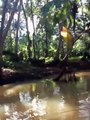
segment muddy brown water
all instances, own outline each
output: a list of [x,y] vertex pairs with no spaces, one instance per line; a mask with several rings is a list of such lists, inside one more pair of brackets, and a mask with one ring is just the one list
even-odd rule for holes
[[57,83],[53,82],[51,79],[43,80],[38,82],[19,84],[12,84],[8,85],[0,86],[0,120],[90,120],[90,72],[80,72],[75,74],[79,80],[77,82],[61,83]]

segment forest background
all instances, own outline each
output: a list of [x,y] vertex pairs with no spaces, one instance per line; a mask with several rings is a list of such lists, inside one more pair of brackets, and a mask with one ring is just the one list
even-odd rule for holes
[[[0,68],[5,67],[15,68],[16,62],[19,66],[21,62],[22,63],[21,67],[22,65],[28,62],[31,63],[36,62],[36,64],[40,62],[42,63],[42,62],[46,63],[52,61],[63,61],[67,53],[68,59],[69,60],[74,60],[76,61],[81,59],[88,60],[89,62],[90,52],[90,1],[88,0],[74,0],[76,1],[70,0],[1,0],[0,3]],[[73,40],[74,44],[72,46],[72,40],[68,40],[68,42],[65,42],[63,37],[61,35],[62,28],[63,26],[72,34],[74,39]]]

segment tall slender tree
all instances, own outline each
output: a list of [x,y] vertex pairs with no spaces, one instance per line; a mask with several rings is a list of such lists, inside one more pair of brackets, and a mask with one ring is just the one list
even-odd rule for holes
[[31,49],[31,40],[29,34],[28,19],[29,18],[27,18],[24,6],[22,0],[20,0],[22,5],[22,8],[24,15],[26,23],[27,36],[27,46],[28,58],[29,60],[31,57],[32,53],[30,47]]
[[21,7],[21,0],[20,3],[18,7],[18,14],[17,21],[15,23],[16,31],[15,44],[15,50],[16,56],[18,53],[18,47],[19,35],[18,37],[19,33],[19,29],[20,23],[20,19]]
[[33,6],[33,2],[34,1],[30,0],[30,4],[31,12],[31,19],[33,27],[33,49],[34,59],[36,59],[36,55],[35,46],[35,38],[36,34],[35,29],[34,19]]

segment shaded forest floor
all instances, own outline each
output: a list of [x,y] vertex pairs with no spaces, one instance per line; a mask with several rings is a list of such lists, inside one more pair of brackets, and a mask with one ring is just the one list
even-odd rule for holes
[[[43,79],[47,78],[51,76],[53,78],[57,77],[62,71],[62,75],[67,74],[65,73],[70,73],[80,71],[90,70],[90,62],[84,61],[80,61],[78,62],[60,62],[44,64],[37,64],[39,65],[35,64],[37,65],[33,64],[35,65],[26,64],[26,66],[22,66],[24,65],[20,63],[20,64],[19,68],[15,70],[16,69],[12,69],[2,68],[2,70],[0,74],[0,85],[6,84],[19,82],[23,82],[37,80]],[[63,68],[63,72],[62,70]]]

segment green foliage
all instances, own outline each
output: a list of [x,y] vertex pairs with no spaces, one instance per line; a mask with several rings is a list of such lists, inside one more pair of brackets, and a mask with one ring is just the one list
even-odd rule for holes
[[[59,24],[62,25],[67,26],[71,31],[73,34],[73,24],[74,20],[72,14],[71,7],[72,9],[73,2],[70,0],[47,0],[49,1],[43,0],[36,0],[34,1],[32,0],[32,9],[30,0],[29,0],[24,3],[24,5],[25,11],[27,19],[27,20],[29,19],[28,23],[29,31],[29,36],[31,40],[31,45],[30,50],[31,48],[32,52],[35,45],[36,58],[41,59],[39,58],[44,58],[45,56],[46,49],[48,49],[48,55],[46,59],[46,61],[50,61],[53,59],[54,59],[55,54],[58,49],[59,40],[61,39],[59,35],[58,28],[59,30]],[[22,9],[21,10],[21,18],[18,25],[17,21],[17,17],[14,18],[12,22],[11,27],[8,33],[8,35],[5,41],[4,48],[5,50],[9,50],[13,52],[15,52],[15,41],[16,31],[19,26],[18,39],[19,40],[18,45],[19,51],[23,52],[24,60],[27,60],[27,40],[28,42],[27,36],[25,22],[25,20]],[[85,29],[89,27],[84,24],[90,22],[90,6],[88,3],[83,5],[83,9],[81,8],[82,6],[80,6],[81,4],[80,0],[76,0],[76,2],[79,6],[81,13],[80,15],[78,10],[76,22],[76,32],[77,34],[82,32]],[[73,48],[73,52],[77,53],[84,50],[89,49],[88,45],[90,44],[89,36],[85,38],[84,35],[81,39],[76,42]],[[37,25],[35,28],[35,41],[33,41],[33,29],[31,24],[33,24],[32,21],[32,15],[37,17],[38,20]],[[7,8],[7,11],[8,15],[10,14],[11,10],[13,4],[12,4],[11,0],[9,0]],[[6,64],[11,65],[13,64],[9,62],[11,60],[6,56],[4,56],[3,60],[6,61]],[[66,51],[66,48],[65,44],[63,44],[63,47]],[[0,14],[1,16],[2,7],[0,9]],[[48,48],[46,48],[46,41],[48,45]],[[18,9],[17,8],[16,13],[18,13]],[[59,52],[60,54],[64,51],[60,52],[62,51]],[[32,53],[31,58],[33,55]],[[7,18],[6,21],[7,23]],[[61,45],[60,48],[61,50]],[[22,1],[24,2],[24,0]],[[35,24],[36,26],[36,23]]]
[[48,63],[53,61],[53,57],[47,57],[46,59],[45,57],[45,62]]
[[77,53],[84,50],[85,48],[85,46],[83,42],[84,41],[78,40],[74,46],[74,49],[76,49]]
[[48,2],[48,3],[44,5],[45,6],[41,8],[41,11],[43,16],[47,16],[47,14],[49,11],[50,10],[51,10],[52,5],[53,7],[53,2],[51,1],[52,2]]
[[10,56],[7,56],[3,55],[3,67],[8,68],[14,68],[14,65],[12,61],[10,61]]

